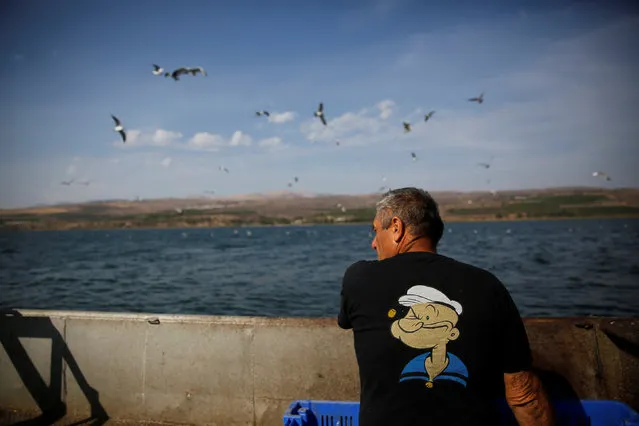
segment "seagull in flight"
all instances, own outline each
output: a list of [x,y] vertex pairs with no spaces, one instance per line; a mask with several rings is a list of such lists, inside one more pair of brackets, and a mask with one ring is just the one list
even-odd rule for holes
[[263,115],[267,117],[270,117],[270,113],[268,111],[264,110],[262,111],[260,111],[256,112],[256,116],[258,116],[258,117]]
[[118,132],[120,134],[124,144],[126,141],[126,134],[122,125],[119,119],[113,115],[111,115],[111,116],[115,123],[114,131]]
[[411,152],[411,154],[413,161],[417,161],[417,157],[415,153],[413,152]]
[[611,181],[611,177],[604,172],[600,171],[597,171],[592,174],[595,177],[599,177],[606,180],[607,181]]
[[404,132],[407,133],[411,131],[411,126],[409,122],[403,122]]
[[484,163],[483,162],[477,163],[478,165],[487,169],[491,167],[492,161],[494,160],[494,156],[491,156],[491,157],[489,161],[490,162]]
[[433,110],[429,112],[425,115],[424,121],[426,122],[434,115],[435,111]]
[[327,123],[324,114],[324,109],[323,104],[324,103],[320,102],[318,109],[314,114],[314,116],[319,118],[326,127]]
[[478,102],[476,103],[481,104],[483,103],[483,99],[484,93],[483,91],[478,97],[469,98],[468,101],[473,102]]
[[220,166],[219,165],[219,170],[225,172],[225,173],[229,173],[229,171],[226,167]]
[[157,64],[153,64],[154,70],[151,72],[155,75],[162,75],[162,74],[164,71],[164,69],[158,65]]
[[74,179],[73,178],[68,181],[62,181],[61,184],[66,186],[70,186],[74,181]]
[[203,76],[207,76],[207,74],[205,70],[201,67],[196,67],[192,68],[189,68],[188,71],[192,76],[196,76],[196,75],[199,71]]
[[85,181],[80,181],[76,183],[86,186],[89,186],[91,182],[90,180],[83,180]]
[[185,75],[189,73],[190,73],[190,69],[189,69],[185,67],[182,67],[175,70],[171,73],[164,73],[165,77],[172,77],[175,81],[179,81],[180,74],[181,75]]
[[299,181],[298,177],[294,177],[294,179],[295,183],[299,182]]

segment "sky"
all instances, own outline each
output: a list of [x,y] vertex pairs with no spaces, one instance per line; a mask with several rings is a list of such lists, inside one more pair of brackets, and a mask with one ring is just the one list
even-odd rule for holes
[[[197,196],[213,190],[217,196],[294,190],[303,193],[363,194],[387,187],[417,186],[430,191],[480,191],[568,186],[639,187],[639,122],[636,111],[639,100],[639,6],[627,1],[523,1],[327,0],[320,2],[238,0],[234,1],[61,0],[57,1],[10,0],[0,3],[0,114],[0,208],[98,200]],[[203,67],[208,75],[184,76],[179,81],[152,74],[154,63],[170,71],[182,67]],[[121,120],[129,136],[125,144],[115,131],[111,113]],[[312,114],[323,101],[327,126]],[[601,170],[612,176],[609,182],[591,175]],[[467,101],[484,92],[483,104]],[[405,134],[402,121],[410,121],[413,130]],[[268,109],[270,117],[254,115]],[[436,111],[426,123],[423,115]],[[490,161],[488,170],[477,164]]]

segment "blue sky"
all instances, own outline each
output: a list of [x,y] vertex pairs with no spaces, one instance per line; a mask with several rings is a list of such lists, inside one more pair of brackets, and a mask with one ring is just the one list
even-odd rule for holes
[[[0,34],[5,42],[0,57],[0,208],[96,199],[178,197],[214,192],[220,195],[283,191],[295,175],[300,178],[293,190],[309,193],[369,193],[383,186],[418,186],[431,190],[495,190],[573,185],[639,187],[639,121],[636,116],[639,94],[635,79],[639,72],[639,9],[621,2],[503,1],[462,1],[442,3],[413,0],[331,1],[317,2],[275,1],[71,1],[10,0],[0,5]],[[185,76],[178,82],[151,73],[154,62],[169,70],[185,66],[204,66],[209,76]],[[122,144],[109,115],[119,116],[129,134],[129,143]],[[329,124],[325,129],[312,114],[322,100]],[[90,185],[62,186],[61,180],[91,181]],[[599,169],[611,174],[610,183],[592,176]],[[466,100],[485,91],[485,102],[480,105]],[[272,111],[271,120],[254,115],[261,109]],[[402,120],[413,123],[412,133],[403,133]],[[494,157],[490,170],[476,165]],[[429,110],[437,111],[427,124],[422,117]]]

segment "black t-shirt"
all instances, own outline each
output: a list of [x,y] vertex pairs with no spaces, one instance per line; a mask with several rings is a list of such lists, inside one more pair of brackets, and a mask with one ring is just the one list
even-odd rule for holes
[[341,328],[353,329],[355,350],[358,363],[361,386],[359,426],[420,425],[496,425],[493,401],[504,398],[504,374],[530,369],[532,361],[528,338],[518,310],[504,285],[492,273],[438,254],[423,252],[409,252],[381,261],[360,261],[350,266],[344,274],[338,323]]

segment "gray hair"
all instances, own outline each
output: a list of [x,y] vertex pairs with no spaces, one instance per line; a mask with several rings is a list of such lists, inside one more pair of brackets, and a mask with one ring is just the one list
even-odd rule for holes
[[439,213],[438,205],[432,197],[427,191],[412,187],[389,190],[377,204],[377,214],[380,221],[382,229],[388,229],[391,224],[392,218],[396,216],[403,222],[408,232],[417,237],[428,237],[435,247],[443,235],[444,225]]

